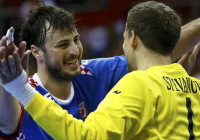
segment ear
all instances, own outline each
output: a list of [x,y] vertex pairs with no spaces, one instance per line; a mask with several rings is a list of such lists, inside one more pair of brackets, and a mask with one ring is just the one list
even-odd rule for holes
[[134,49],[136,49],[136,48],[138,44],[138,38],[134,31],[135,30],[131,30],[131,35],[132,35],[131,39],[132,39],[131,47]]
[[42,57],[42,53],[41,49],[40,49],[34,45],[31,45],[31,51],[33,55],[36,59],[41,59]]

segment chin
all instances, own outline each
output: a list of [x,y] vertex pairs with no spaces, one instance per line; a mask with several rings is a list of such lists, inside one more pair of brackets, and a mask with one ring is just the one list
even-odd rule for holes
[[77,69],[71,72],[66,72],[66,75],[72,75],[70,76],[75,77],[81,74],[81,70],[79,69]]
[[81,71],[79,67],[78,69],[72,70],[64,70],[66,71],[59,69],[49,69],[49,75],[54,79],[59,82],[68,82],[73,80],[76,76],[80,75]]
[[75,77],[81,74],[81,71],[78,71],[74,74],[72,75]]
[[134,67],[128,66],[128,72],[132,72],[133,71],[137,69],[132,68]]

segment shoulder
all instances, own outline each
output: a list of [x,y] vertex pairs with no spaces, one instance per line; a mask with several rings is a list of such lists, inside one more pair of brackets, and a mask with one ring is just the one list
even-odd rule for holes
[[146,85],[145,79],[144,81],[145,73],[142,71],[134,71],[132,72],[131,72],[127,74],[118,82],[117,86],[119,86],[125,89],[129,89],[127,90],[133,89],[133,90],[137,88],[142,90],[148,86],[144,86]]

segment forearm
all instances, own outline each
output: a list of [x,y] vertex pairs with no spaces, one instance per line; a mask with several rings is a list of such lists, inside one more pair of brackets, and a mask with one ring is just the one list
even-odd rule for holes
[[21,115],[21,108],[17,99],[15,98],[9,93],[0,85],[0,131],[1,131],[6,134],[10,134],[14,133],[17,129]]
[[172,54],[172,61],[175,61],[176,60],[189,51],[194,48],[196,44],[200,41],[200,18],[197,19],[191,22],[186,24],[186,25],[183,26],[182,25],[180,38]]
[[62,109],[62,108],[51,100],[49,99],[44,98],[43,96],[38,93],[34,96],[34,97],[30,104],[25,108],[28,112],[39,125],[49,134],[55,139],[61,139],[63,140],[68,139],[72,139],[76,140],[85,139],[95,140],[97,139],[95,135],[96,133],[95,129],[89,124],[87,124],[82,122],[84,121],[75,119],[72,115],[69,115],[67,111]]

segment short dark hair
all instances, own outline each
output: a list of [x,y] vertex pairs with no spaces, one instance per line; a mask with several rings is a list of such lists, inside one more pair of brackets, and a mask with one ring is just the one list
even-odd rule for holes
[[[27,45],[27,50],[28,48],[29,50],[31,45],[35,45],[43,51],[45,52],[46,50],[45,48],[46,34],[49,29],[52,29],[52,33],[56,31],[54,30],[59,30],[62,32],[67,30],[68,31],[74,31],[75,27],[75,22],[73,13],[70,12],[60,8],[52,6],[47,6],[41,5],[37,7],[36,7],[30,11],[29,15],[28,16],[23,23],[21,27],[21,33],[20,31],[21,39],[22,40],[26,41]],[[48,22],[50,25],[48,28],[46,25]]]
[[128,32],[130,38],[131,34],[131,30],[134,30],[135,34],[139,37],[144,45],[149,49],[155,52],[159,53],[163,55],[167,55],[171,54],[179,39],[181,30],[181,19],[180,17],[175,11],[165,4],[152,1],[147,1],[149,2],[144,2],[136,5],[129,11],[127,19],[127,24],[126,29]]

